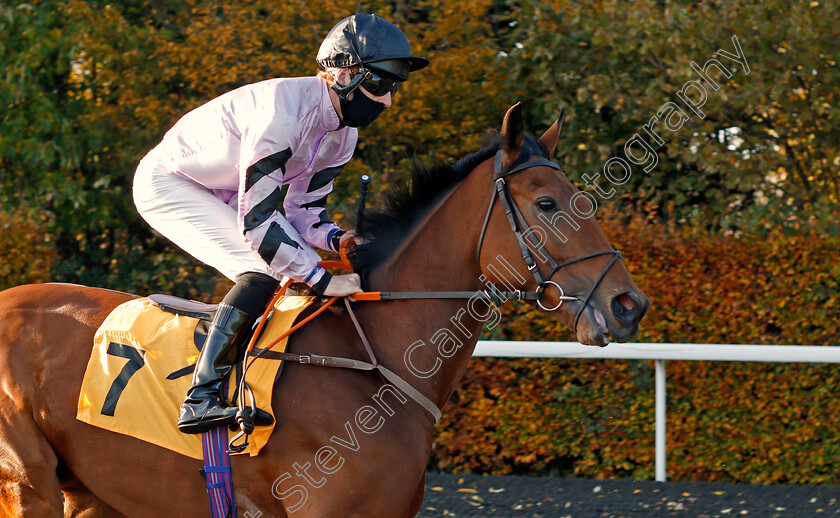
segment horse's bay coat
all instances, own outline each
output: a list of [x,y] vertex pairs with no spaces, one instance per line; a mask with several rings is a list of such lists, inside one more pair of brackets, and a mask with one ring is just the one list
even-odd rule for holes
[[[75,419],[77,398],[95,330],[111,309],[133,295],[72,285],[34,285],[11,288],[0,295],[0,514],[30,518],[82,517],[206,517],[210,511],[202,478],[198,474],[200,462],[137,440],[89,426]],[[241,516],[351,517],[406,518],[416,515],[422,502],[425,472],[434,433],[433,418],[415,402],[382,390],[388,384],[374,373],[287,363],[271,399],[278,426],[259,457],[231,459],[237,502]],[[536,290],[504,212],[497,207],[490,215],[479,259],[477,244],[493,186],[493,148],[473,159],[459,181],[420,203],[413,194],[403,213],[390,219],[372,215],[366,220],[372,240],[354,260],[372,291],[480,290],[488,281],[503,282],[487,267],[501,255],[525,281],[518,289]],[[399,300],[357,303],[355,312],[380,361],[440,407],[446,404],[466,368],[484,323],[465,310],[465,300]],[[649,302],[619,261],[605,275],[576,326],[578,341],[590,344],[633,340]],[[287,351],[368,360],[347,312],[330,310],[291,336]],[[540,201],[551,198],[565,211],[576,187],[553,168],[534,166],[509,177],[508,188],[528,225],[539,225]],[[525,147],[546,159],[553,153],[559,132],[556,124],[539,141],[526,137],[518,105],[507,113],[500,137],[504,164],[512,164]],[[560,261],[611,249],[598,224],[590,217],[565,241],[548,239],[544,248]],[[570,295],[586,294],[605,269],[608,257],[599,257],[563,268],[553,279]],[[458,346],[412,348],[411,365],[426,372],[439,362],[434,372],[422,377],[406,365],[406,350],[419,340],[432,340],[441,329],[455,329],[463,339]],[[571,327],[579,308],[568,301],[550,314]],[[394,237],[384,254],[366,262],[365,249],[375,251],[377,233]],[[550,287],[544,294],[545,307],[557,306],[560,292]],[[596,321],[595,310],[604,316],[605,326]],[[397,233],[400,221],[412,223]]]

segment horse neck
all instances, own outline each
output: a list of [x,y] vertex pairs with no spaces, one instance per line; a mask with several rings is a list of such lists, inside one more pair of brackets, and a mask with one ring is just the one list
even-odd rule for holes
[[[481,288],[480,279],[481,271],[476,259],[476,250],[484,214],[492,189],[492,170],[486,161],[469,175],[442,201],[434,208],[389,261],[370,274],[371,289],[385,291],[477,291]],[[370,327],[377,330],[377,352],[382,363],[398,373],[440,407],[447,401],[466,368],[484,323],[472,317],[467,299],[422,299],[378,303],[369,308],[373,321]],[[408,360],[405,353],[410,347],[411,353]],[[433,373],[426,374],[437,366]]]

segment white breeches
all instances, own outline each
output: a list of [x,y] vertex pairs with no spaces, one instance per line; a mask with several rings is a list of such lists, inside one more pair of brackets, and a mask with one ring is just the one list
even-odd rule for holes
[[247,245],[238,227],[236,209],[224,203],[205,188],[183,177],[170,173],[162,162],[151,153],[140,162],[134,178],[133,190],[134,202],[141,216],[157,231],[194,257],[216,269],[233,281],[240,273],[255,272],[267,274],[279,280],[284,278],[272,270],[259,254]]

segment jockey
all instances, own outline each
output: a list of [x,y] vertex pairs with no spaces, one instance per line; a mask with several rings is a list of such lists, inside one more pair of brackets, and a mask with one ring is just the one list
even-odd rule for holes
[[[236,283],[220,303],[197,362],[191,385],[180,411],[178,426],[183,433],[199,433],[234,422],[237,408],[229,406],[221,389],[242,345],[242,339],[269,302],[284,276],[309,285],[315,292],[327,296],[346,296],[361,291],[358,274],[332,275],[316,264],[321,258],[312,248],[334,251],[355,235],[339,228],[328,216],[324,206],[334,180],[353,154],[357,141],[357,128],[371,124],[384,109],[390,106],[400,83],[407,80],[410,72],[426,67],[430,61],[412,54],[407,38],[396,26],[374,14],[355,14],[334,25],[321,46],[316,59],[321,69],[317,77],[273,79],[235,89],[185,114],[141,162],[135,175],[133,193],[138,211],[153,228],[198,259],[217,269]],[[271,416],[259,411],[255,425],[271,424]]]

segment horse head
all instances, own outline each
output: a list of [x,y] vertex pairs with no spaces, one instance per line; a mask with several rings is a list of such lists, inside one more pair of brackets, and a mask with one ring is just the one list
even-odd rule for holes
[[[648,297],[636,286],[617,251],[612,248],[595,218],[597,201],[591,194],[578,190],[551,158],[559,138],[563,115],[538,140],[525,133],[521,104],[517,103],[505,115],[501,133],[501,147],[494,160],[494,191],[477,251],[480,268],[488,281],[511,287],[511,276],[526,281],[515,289],[538,294],[533,302],[543,311],[551,314],[574,329],[578,340],[583,344],[605,346],[611,339],[624,343],[637,337],[640,321],[650,305]],[[517,271],[505,276],[504,269],[492,266],[502,260]],[[493,210],[500,201],[505,210]]]

